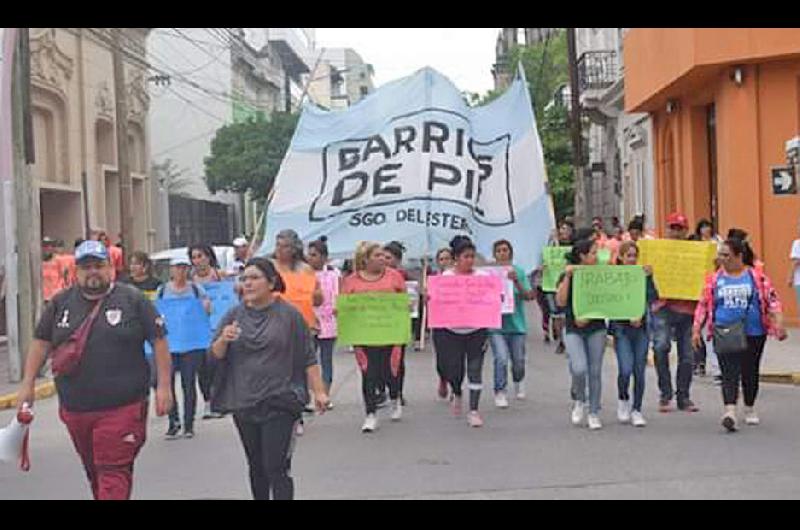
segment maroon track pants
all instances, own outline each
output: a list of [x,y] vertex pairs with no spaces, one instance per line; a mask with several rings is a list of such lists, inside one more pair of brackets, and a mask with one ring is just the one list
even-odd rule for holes
[[71,412],[61,407],[59,413],[62,422],[66,425],[76,450],[80,456],[85,470],[91,484],[93,495],[96,500],[129,500],[132,488],[133,463],[146,438],[146,425],[148,402],[144,400],[116,408],[90,412]]

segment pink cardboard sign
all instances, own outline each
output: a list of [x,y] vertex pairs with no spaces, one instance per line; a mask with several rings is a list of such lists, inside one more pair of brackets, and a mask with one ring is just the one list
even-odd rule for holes
[[318,336],[320,339],[337,338],[337,322],[333,312],[339,291],[339,275],[338,271],[332,270],[320,271],[316,273],[323,295],[323,303],[319,306],[314,308],[315,313],[319,327],[319,332]]
[[500,328],[502,324],[501,308],[502,281],[498,276],[464,275],[440,276],[429,277],[428,295],[429,328]]

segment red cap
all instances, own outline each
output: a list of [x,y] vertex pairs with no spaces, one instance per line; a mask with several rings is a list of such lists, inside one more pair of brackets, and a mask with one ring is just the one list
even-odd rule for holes
[[684,228],[689,228],[688,220],[686,216],[679,212],[672,212],[667,218],[667,225],[670,226],[674,225],[678,225]]

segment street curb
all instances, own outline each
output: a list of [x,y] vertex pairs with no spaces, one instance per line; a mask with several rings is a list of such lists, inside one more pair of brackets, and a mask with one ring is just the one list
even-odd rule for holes
[[[44,399],[53,396],[55,393],[55,385],[53,381],[50,381],[40,384],[35,387],[35,399],[38,400]],[[0,396],[0,410],[8,409],[16,407],[16,400],[17,394],[15,393]]]
[[800,385],[800,372],[768,372],[766,373],[761,373],[759,379],[763,382],[792,385]]

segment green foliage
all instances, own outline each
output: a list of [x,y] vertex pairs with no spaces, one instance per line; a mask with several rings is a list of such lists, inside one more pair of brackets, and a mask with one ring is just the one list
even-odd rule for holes
[[273,112],[268,120],[260,117],[239,123],[228,124],[219,129],[211,143],[211,155],[205,158],[205,179],[208,189],[213,193],[220,191],[243,193],[250,192],[254,200],[264,200],[268,197],[295,130],[299,115],[279,112]]
[[[562,86],[569,84],[569,68],[567,52],[566,31],[561,31],[547,41],[533,46],[515,47],[509,53],[508,64],[515,75],[518,64],[522,64],[527,79],[534,112],[543,148],[549,183],[557,219],[574,214],[574,169],[572,165],[572,149],[570,137],[568,110],[562,104],[552,104],[556,91]],[[491,90],[480,99],[480,104],[485,104],[502,95],[501,91]]]

